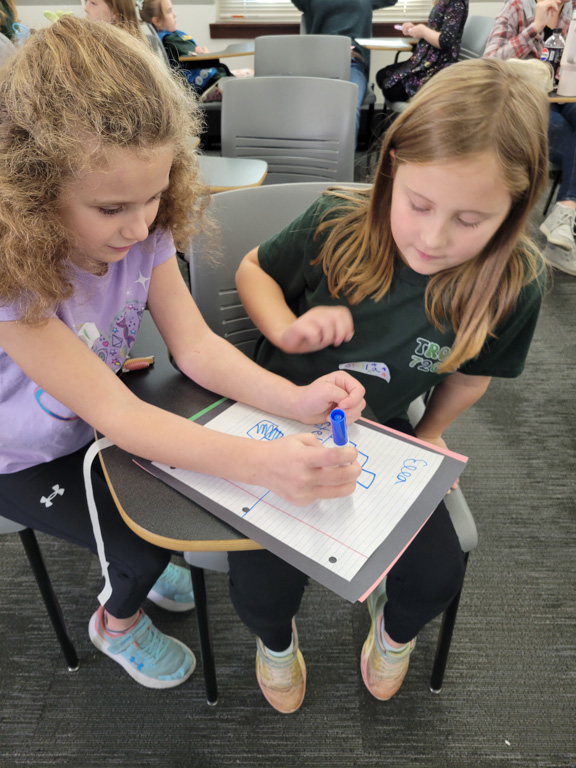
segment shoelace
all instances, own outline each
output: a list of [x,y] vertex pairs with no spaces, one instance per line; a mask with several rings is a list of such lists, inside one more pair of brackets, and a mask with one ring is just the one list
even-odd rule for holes
[[114,639],[110,644],[110,651],[113,653],[120,653],[124,651],[134,643],[138,646],[139,651],[147,655],[153,659],[158,660],[167,652],[167,644],[165,638],[159,630],[153,626],[151,620],[147,617],[139,621],[137,627],[131,631]]
[[558,219],[558,225],[566,223],[572,224],[574,216],[573,210],[565,206],[557,206],[563,210],[559,210]]

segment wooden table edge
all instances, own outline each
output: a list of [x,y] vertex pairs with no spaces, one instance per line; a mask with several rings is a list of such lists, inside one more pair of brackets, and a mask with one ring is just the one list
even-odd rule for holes
[[201,540],[196,541],[177,539],[156,534],[135,523],[125,511],[115,491],[108,474],[102,452],[99,450],[99,458],[106,482],[118,510],[125,523],[139,536],[143,539],[162,548],[179,551],[213,552],[228,551],[244,551],[264,548],[251,539]]

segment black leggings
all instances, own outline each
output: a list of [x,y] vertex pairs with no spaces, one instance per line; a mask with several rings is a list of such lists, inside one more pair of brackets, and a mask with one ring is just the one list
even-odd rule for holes
[[[87,505],[83,473],[83,460],[88,446],[72,454],[16,473],[0,475],[0,514],[19,523],[87,548],[96,554],[96,544]],[[168,564],[171,554],[169,550],[152,545],[141,538],[125,524],[119,513],[102,474],[98,459],[93,462],[92,478],[95,498],[109,570],[112,593],[105,607],[115,618],[129,618],[137,612],[154,583]]]
[[[444,611],[461,587],[464,576],[464,556],[445,504],[441,503],[407,549],[388,573],[386,586],[387,600],[385,611],[385,629],[394,642],[404,643],[414,638],[427,623]],[[280,651],[288,647],[291,637],[291,621],[298,611],[308,579],[303,573],[269,552],[264,550],[229,553],[231,599],[241,621],[272,650]],[[406,420],[395,420],[388,425],[412,435],[413,431]]]

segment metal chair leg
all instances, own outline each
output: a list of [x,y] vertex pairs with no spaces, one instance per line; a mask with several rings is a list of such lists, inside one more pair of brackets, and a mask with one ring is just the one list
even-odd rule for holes
[[30,527],[18,532],[45,604],[48,613],[65,657],[69,671],[76,671],[79,667],[78,657],[67,628],[60,605],[52,586],[34,531]]
[[557,171],[552,174],[552,176],[550,192],[543,210],[543,215],[546,216],[547,214],[555,194],[560,184],[561,178],[561,171]]
[[204,569],[189,564],[191,572],[196,608],[196,613],[204,673],[207,702],[210,706],[215,706],[218,701],[218,692],[214,656],[210,629],[204,573]]
[[[445,670],[449,653],[462,590],[462,587],[443,614],[432,672],[430,684],[430,689],[432,693],[440,693],[442,687]],[[464,559],[465,569],[468,562],[469,553],[465,553]]]

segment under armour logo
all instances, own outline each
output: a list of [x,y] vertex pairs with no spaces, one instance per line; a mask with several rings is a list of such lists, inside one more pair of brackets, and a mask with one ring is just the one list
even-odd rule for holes
[[57,495],[63,495],[65,490],[58,485],[54,485],[52,488],[53,492],[48,497],[42,496],[39,503],[43,503],[47,508],[52,506],[53,500]]

